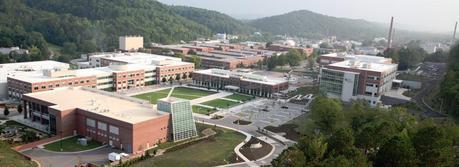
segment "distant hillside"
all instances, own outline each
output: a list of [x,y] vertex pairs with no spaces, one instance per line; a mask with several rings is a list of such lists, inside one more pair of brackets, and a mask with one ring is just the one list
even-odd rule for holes
[[[371,39],[377,37],[383,37],[387,36],[388,30],[388,25],[384,25],[379,23],[370,22],[363,20],[340,18],[328,16],[305,10],[300,10],[280,15],[262,18],[250,21],[248,24],[262,31],[277,34],[283,34],[307,37],[312,38],[321,38],[327,36],[334,35],[340,38],[361,40],[362,39]],[[408,38],[415,39],[431,38],[438,37],[438,34],[420,33],[413,32],[402,30],[396,30],[396,37],[400,39],[404,39]]]
[[213,31],[211,32],[218,33],[241,34],[246,34],[251,33],[256,30],[248,25],[225,14],[215,11],[198,8],[193,7],[177,6],[171,6],[172,10],[179,15],[188,19],[194,21],[207,27]]

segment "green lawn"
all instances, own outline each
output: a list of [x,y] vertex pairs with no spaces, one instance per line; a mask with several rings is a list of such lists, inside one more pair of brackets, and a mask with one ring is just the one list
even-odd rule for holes
[[[216,93],[214,92],[208,91],[195,89],[183,87],[179,87],[175,88],[171,96],[174,97],[191,100],[194,99],[210,95]],[[164,98],[167,97],[168,93],[169,93],[170,89],[166,89],[158,91],[146,93],[133,96],[133,97],[145,100],[150,100],[151,97],[151,102],[152,104],[156,104],[158,99]]]
[[224,97],[226,98],[240,101],[246,101],[254,99],[254,97],[252,96],[245,95],[237,93],[235,93],[232,95]]
[[237,104],[240,104],[237,102],[221,99],[216,99],[214,100],[213,100],[202,103],[201,104],[214,107],[221,108],[229,108]]
[[164,166],[185,167],[195,167],[212,166],[216,166],[220,165],[227,164],[230,158],[234,151],[235,146],[242,142],[245,138],[245,136],[237,132],[226,129],[220,128],[216,128],[218,133],[215,138],[215,140],[205,140],[182,149],[175,151],[137,163],[131,166],[138,167]]
[[11,146],[6,143],[2,141],[0,141],[0,166],[5,167],[34,167],[38,166],[35,162],[31,161],[28,160],[10,148]]
[[193,112],[196,113],[207,115],[212,113],[216,111],[215,109],[212,109],[199,106],[192,106]]
[[[79,145],[77,139],[80,137],[76,136],[74,137],[73,137],[62,140],[62,144],[63,152],[74,152],[92,149],[95,148],[102,146],[103,145],[99,142],[94,140],[88,141],[87,146],[85,146]],[[60,141],[58,141],[44,145],[44,148],[48,150],[60,152]]]

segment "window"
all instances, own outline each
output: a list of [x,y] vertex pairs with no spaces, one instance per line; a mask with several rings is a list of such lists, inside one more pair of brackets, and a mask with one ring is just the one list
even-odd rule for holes
[[90,127],[96,127],[95,122],[95,120],[88,118],[86,118],[86,125]]
[[46,89],[46,86],[43,86],[40,88],[45,89]]
[[38,90],[39,88],[38,87],[34,87],[34,90]]
[[81,82],[80,80],[80,83],[84,83],[83,79]]
[[119,134],[119,128],[115,126],[109,125],[109,132],[117,135]]
[[99,121],[98,124],[98,129],[100,130],[107,131],[107,124]]

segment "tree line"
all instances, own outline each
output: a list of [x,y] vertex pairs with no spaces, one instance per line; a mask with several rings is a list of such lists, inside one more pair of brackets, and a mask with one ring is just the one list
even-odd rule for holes
[[443,103],[444,107],[448,113],[452,115],[457,119],[459,118],[459,45],[455,45],[455,46],[451,48],[449,54],[447,72],[440,86],[440,90],[439,97],[443,100],[439,103]]
[[281,166],[292,166],[296,167],[311,166],[341,166],[345,167],[386,166],[454,166],[456,161],[455,157],[457,157],[454,148],[459,142],[459,128],[452,122],[436,123],[431,120],[421,120],[409,113],[407,113],[405,108],[394,107],[390,109],[372,108],[368,107],[365,102],[356,101],[350,105],[343,105],[338,100],[330,99],[323,97],[318,97],[313,103],[311,109],[312,128],[314,131],[300,139],[297,144],[283,151],[279,157],[272,161],[272,165],[276,167]]

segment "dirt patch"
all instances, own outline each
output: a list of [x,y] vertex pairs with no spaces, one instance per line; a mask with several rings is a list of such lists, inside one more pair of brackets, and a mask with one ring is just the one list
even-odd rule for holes
[[239,157],[236,153],[232,153],[232,154],[228,159],[228,160],[230,164],[235,163],[243,162],[242,158]]
[[242,125],[248,125],[252,123],[249,121],[241,120],[237,120],[233,122],[233,124]]
[[267,130],[276,133],[284,133],[283,136],[288,139],[295,141],[297,141],[300,139],[301,135],[296,131],[295,130],[298,126],[294,124],[284,124],[278,127],[272,126],[268,126],[264,128]]
[[[271,145],[254,137],[252,137],[248,142],[241,147],[239,151],[247,158],[250,160],[256,160],[261,158],[269,154],[273,148]],[[260,143],[262,147],[258,148],[251,148],[252,143],[253,144],[257,144]]]

